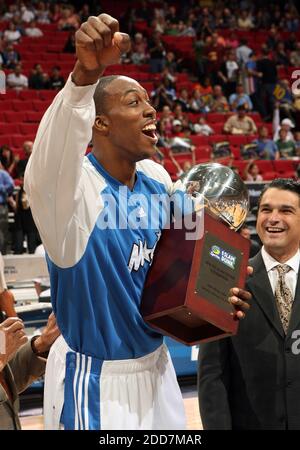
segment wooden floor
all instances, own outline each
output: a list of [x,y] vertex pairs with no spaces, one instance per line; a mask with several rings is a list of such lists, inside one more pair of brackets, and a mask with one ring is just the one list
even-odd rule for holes
[[[186,388],[185,386],[182,390],[187,418],[187,429],[192,430],[198,430],[202,429],[201,419],[199,414],[198,401],[195,388]],[[21,417],[21,423],[24,430],[43,430],[43,416],[39,414],[40,415],[33,415],[25,416]]]

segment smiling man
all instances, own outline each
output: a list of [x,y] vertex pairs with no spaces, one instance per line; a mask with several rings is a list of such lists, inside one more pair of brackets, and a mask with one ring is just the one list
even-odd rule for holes
[[[46,375],[44,411],[46,428],[58,428],[61,421],[65,429],[179,429],[185,428],[185,416],[182,398],[168,350],[163,342],[163,336],[144,322],[140,312],[140,306],[145,279],[152,261],[154,250],[168,217],[159,203],[152,202],[153,197],[168,198],[173,192],[172,180],[164,168],[150,159],[156,152],[156,112],[150,103],[147,92],[136,80],[123,76],[101,77],[106,67],[119,62],[121,54],[130,48],[129,36],[119,32],[118,21],[105,13],[97,17],[90,17],[76,33],[76,52],[78,60],[63,90],[59,92],[42,119],[27,168],[25,185],[34,217],[47,253],[51,284],[51,298],[62,336],[49,356]],[[241,289],[238,297],[231,296],[229,301],[243,309],[247,309]],[[85,157],[86,148],[92,138],[93,151]],[[245,315],[240,309],[236,315]]]
[[250,262],[255,274],[247,281],[247,288],[252,294],[252,307],[244,321],[240,324],[238,336],[201,346],[199,357],[199,397],[202,420],[205,429],[300,429],[300,356],[292,353],[293,331],[300,329],[300,294],[299,271],[300,256],[299,252],[300,234],[300,183],[289,179],[276,179],[260,195],[257,222],[257,231],[263,244],[262,250]]

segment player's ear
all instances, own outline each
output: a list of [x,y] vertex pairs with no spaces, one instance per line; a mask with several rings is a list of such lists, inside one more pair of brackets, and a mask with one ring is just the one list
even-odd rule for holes
[[94,126],[94,127],[101,135],[106,136],[108,133],[108,128],[109,122],[106,116],[104,115],[97,115],[95,119]]

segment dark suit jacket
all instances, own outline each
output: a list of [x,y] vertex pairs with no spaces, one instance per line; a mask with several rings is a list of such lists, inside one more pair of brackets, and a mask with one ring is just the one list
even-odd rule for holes
[[43,359],[36,356],[32,351],[30,342],[21,347],[8,365],[3,369],[4,373],[5,379],[12,393],[13,401],[8,398],[6,392],[0,383],[0,429],[5,430],[19,429],[21,428],[18,416],[19,410],[19,393],[26,389],[32,382],[44,373],[45,369],[46,360]]
[[246,287],[253,295],[250,308],[245,319],[240,322],[238,334],[231,338],[227,338],[214,342],[200,345],[199,358],[198,382],[200,413],[202,418],[204,429],[300,429],[300,355],[292,353],[292,344],[298,344],[292,337],[293,330],[300,330],[300,290],[299,275],[289,328],[286,337],[283,330],[267,273],[260,252],[249,263],[254,269],[254,275],[248,278]]

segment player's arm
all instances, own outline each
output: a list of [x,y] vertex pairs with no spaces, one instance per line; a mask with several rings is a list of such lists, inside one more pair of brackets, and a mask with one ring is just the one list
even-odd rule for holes
[[64,247],[64,240],[68,232],[68,227],[77,205],[82,197],[81,177],[83,160],[87,146],[92,136],[92,128],[95,118],[95,109],[93,97],[97,82],[108,65],[117,63],[122,53],[128,50],[130,45],[129,36],[118,32],[119,26],[117,20],[106,14],[102,14],[97,17],[90,17],[87,22],[83,23],[76,33],[76,50],[77,60],[72,74],[62,91],[58,94],[44,115],[38,130],[32,154],[26,169],[25,180],[25,189],[28,194],[33,215],[46,249],[51,258],[55,261]]

